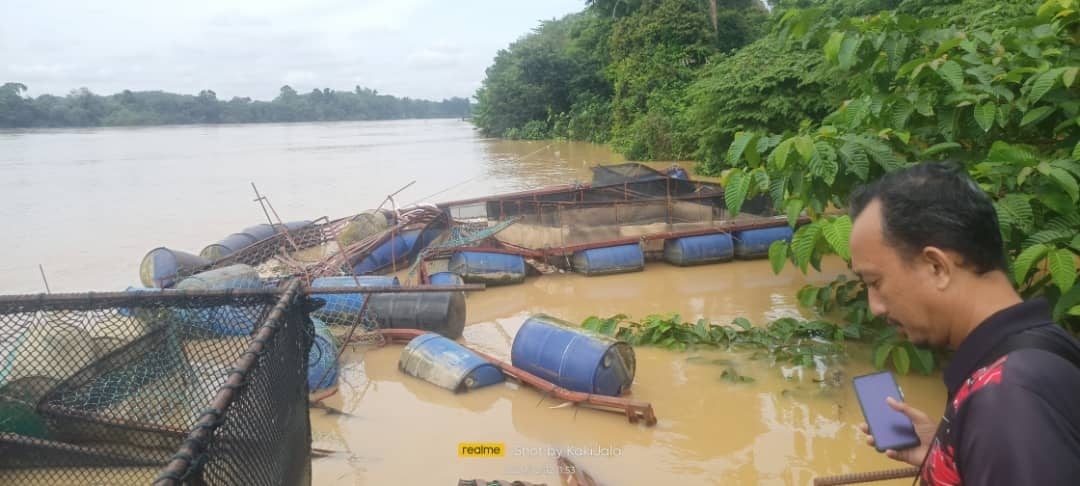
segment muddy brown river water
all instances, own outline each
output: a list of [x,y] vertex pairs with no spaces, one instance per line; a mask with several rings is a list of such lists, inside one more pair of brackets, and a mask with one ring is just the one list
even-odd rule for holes
[[[412,182],[395,202],[441,201],[589,179],[591,165],[623,161],[604,147],[570,142],[514,142],[485,139],[460,120],[0,132],[0,218],[10,230],[0,242],[0,291],[6,294],[44,291],[38,263],[44,268],[52,291],[119,290],[138,283],[137,267],[144,253],[159,245],[194,252],[228,234],[265,220],[250,188],[253,181],[285,220],[337,217],[376,207],[390,193]],[[633,398],[651,403],[660,422],[653,427],[629,424],[621,414],[562,406],[559,401],[511,382],[457,395],[399,372],[400,345],[380,348],[351,348],[345,353],[339,393],[326,402],[348,415],[311,411],[315,447],[336,452],[313,460],[314,485],[455,484],[459,478],[516,479],[558,485],[554,455],[563,453],[606,485],[811,484],[813,477],[901,467],[865,445],[856,425],[863,420],[850,386],[851,377],[873,371],[865,347],[851,346],[849,360],[821,372],[752,360],[745,354],[708,350],[673,351],[638,346]],[[542,312],[577,324],[589,316],[678,314],[685,320],[704,318],[723,323],[743,315],[758,325],[776,317],[804,315],[794,298],[801,285],[826,282],[845,270],[841,262],[831,258],[820,273],[804,275],[790,268],[775,276],[765,260],[683,268],[651,262],[642,273],[598,277],[560,274],[529,278],[524,284],[469,293],[464,342],[507,360],[514,333],[528,316]],[[942,408],[944,392],[939,375],[900,377],[908,401],[934,415]],[[459,443],[503,443],[505,457],[458,457]],[[729,368],[754,381],[734,384],[720,377]],[[911,484],[909,480],[875,484]]]

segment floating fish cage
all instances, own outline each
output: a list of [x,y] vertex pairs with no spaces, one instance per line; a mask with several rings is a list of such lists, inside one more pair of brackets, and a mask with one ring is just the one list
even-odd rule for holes
[[[0,457],[0,484],[310,484],[310,425],[308,413],[308,359],[316,333],[307,315],[308,301],[299,295],[300,282],[294,280],[285,287],[222,291],[204,290],[67,294],[0,297]],[[231,314],[235,320],[257,322],[249,335],[225,336],[209,333],[190,316]]]

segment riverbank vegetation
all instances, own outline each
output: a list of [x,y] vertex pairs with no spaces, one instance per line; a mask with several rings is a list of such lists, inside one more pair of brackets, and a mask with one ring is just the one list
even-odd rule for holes
[[[798,227],[791,242],[774,243],[769,256],[775,272],[790,264],[804,272],[818,268],[825,254],[847,259],[851,219],[825,208],[844,209],[852,188],[917,161],[951,159],[961,163],[994,201],[1010,260],[1010,274],[1024,298],[1043,297],[1050,301],[1055,321],[1075,333],[1080,330],[1080,286],[1076,286],[1080,244],[1080,34],[1080,5],[1074,0],[783,0],[768,10],[753,2],[694,0],[589,1],[582,12],[548,22],[499,53],[478,93],[475,124],[489,134],[513,138],[559,137],[607,143],[630,159],[695,160],[698,173],[722,176],[728,210],[737,214],[746,198],[765,194],[794,223],[801,213],[811,221]],[[822,338],[871,342],[875,363],[907,373],[915,362],[920,370],[932,369],[937,360],[906,342],[868,312],[865,288],[858,282],[838,281],[829,286],[804,288],[798,298],[818,319],[836,324],[842,333],[830,329]],[[644,344],[697,343],[696,324],[671,322],[658,343],[648,325],[626,327]]]
[[375,120],[422,118],[460,118],[468,116],[471,104],[467,98],[452,98],[436,102],[390,96],[370,89],[358,87],[352,91],[336,91],[329,89],[316,89],[306,94],[299,94],[289,86],[283,86],[277,97],[270,101],[259,101],[244,97],[234,97],[227,101],[218,99],[215,92],[205,89],[195,96],[153,91],[132,92],[128,90],[112,95],[97,95],[84,88],[74,91],[63,97],[45,94],[33,98],[26,95],[27,87],[21,83],[9,82],[0,86],[0,128],[66,127],[127,126],[193,124]]

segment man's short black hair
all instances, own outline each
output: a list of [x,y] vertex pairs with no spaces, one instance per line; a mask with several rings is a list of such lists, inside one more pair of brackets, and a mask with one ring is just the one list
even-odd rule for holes
[[884,241],[895,248],[906,258],[911,258],[928,246],[955,251],[980,274],[995,270],[1007,271],[1006,259],[996,211],[990,198],[969,176],[960,164],[952,162],[923,162],[904,169],[889,172],[877,180],[856,190],[850,199],[850,213],[853,220],[875,199],[881,201]]

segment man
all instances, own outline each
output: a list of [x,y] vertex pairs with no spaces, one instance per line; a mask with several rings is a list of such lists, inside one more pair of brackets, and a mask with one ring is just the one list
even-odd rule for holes
[[[923,412],[890,399],[888,405],[912,419],[922,444],[906,451],[885,451],[888,457],[920,467],[923,484],[1026,485],[1080,484],[1080,366],[1070,362],[1080,350],[1080,344],[1051,320],[1048,304],[1040,298],[1024,302],[1011,284],[994,206],[989,198],[962,170],[942,163],[924,163],[886,175],[852,195],[851,212],[854,221],[850,241],[852,267],[867,286],[871,313],[884,316],[916,345],[955,350],[943,374],[949,397],[944,416],[937,426]],[[1042,347],[1018,344],[1017,336],[1043,343]]]

